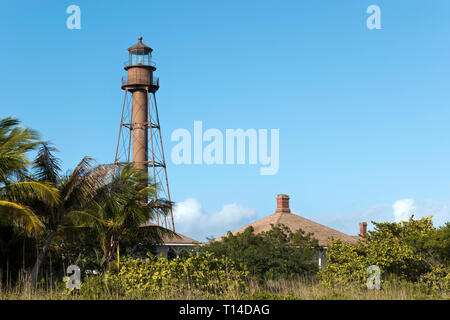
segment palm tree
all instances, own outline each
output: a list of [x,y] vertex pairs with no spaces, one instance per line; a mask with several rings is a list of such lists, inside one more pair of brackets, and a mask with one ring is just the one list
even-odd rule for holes
[[104,255],[106,263],[110,263],[113,258],[115,252],[117,249],[117,257],[119,262],[119,253],[118,251],[121,241],[134,235],[139,234],[140,239],[150,240],[152,242],[162,242],[161,237],[166,234],[172,235],[172,232],[161,227],[155,226],[151,228],[141,228],[141,226],[150,220],[153,220],[160,209],[167,213],[172,205],[170,202],[162,200],[148,202],[148,199],[153,198],[157,190],[157,185],[148,185],[148,177],[146,173],[141,170],[132,168],[130,164],[122,167],[117,167],[109,183],[105,188],[103,195],[91,202],[88,210],[78,212],[83,221],[90,227],[95,229],[99,243]]
[[9,224],[15,224],[23,228],[27,231],[36,233],[44,226],[33,209],[24,203],[30,199],[36,199],[48,205],[56,205],[59,201],[58,192],[51,183],[35,181],[26,177],[25,173],[30,163],[26,157],[27,153],[38,145],[38,135],[30,129],[19,126],[19,120],[10,117],[8,118],[0,119],[0,220]]
[[74,212],[82,212],[88,204],[100,194],[109,180],[111,170],[111,166],[103,165],[94,166],[94,160],[88,157],[84,157],[70,174],[65,176],[61,176],[59,161],[52,153],[58,150],[44,143],[42,144],[37,157],[34,163],[34,171],[33,178],[39,181],[54,184],[59,195],[60,201],[56,203],[48,203],[40,201],[34,201],[33,207],[37,208],[37,213],[45,227],[45,233],[43,245],[37,256],[36,261],[32,270],[32,281],[36,282],[41,265],[47,253],[49,248],[56,236],[63,234],[66,229],[71,227],[71,217]]

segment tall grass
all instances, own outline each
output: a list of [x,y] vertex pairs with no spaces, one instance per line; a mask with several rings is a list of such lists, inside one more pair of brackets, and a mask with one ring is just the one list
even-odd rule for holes
[[381,300],[450,299],[449,292],[434,293],[424,292],[419,283],[403,283],[394,279],[385,283],[381,290],[370,290],[356,286],[329,288],[314,280],[308,279],[284,280],[267,280],[263,284],[251,279],[246,286],[229,293],[225,296],[209,295],[200,294],[198,290],[186,290],[168,295],[167,292],[149,292],[134,290],[127,295],[119,288],[106,284],[101,277],[90,277],[83,280],[80,292],[69,293],[61,281],[51,283],[50,279],[40,281],[37,287],[31,287],[29,273],[21,271],[15,285],[0,285],[0,300],[43,300],[68,300],[79,299],[102,300],[119,300],[124,299],[149,300],[179,299],[231,299],[288,300]]
[[419,283],[402,283],[394,281],[388,282],[384,284],[381,290],[370,290],[357,285],[331,288],[325,286],[317,281],[299,280],[268,280],[262,286],[257,283],[252,282],[250,286],[250,291],[249,298],[253,297],[256,299],[290,299],[313,300],[401,300],[450,299],[449,292],[441,293],[434,293],[425,292]]
[[33,286],[31,280],[31,274],[29,270],[20,269],[14,281],[12,275],[6,272],[6,279],[0,280],[0,300],[9,299],[31,300],[44,299],[59,299],[63,298],[67,295],[63,284],[53,280],[53,274],[46,274],[36,286]]

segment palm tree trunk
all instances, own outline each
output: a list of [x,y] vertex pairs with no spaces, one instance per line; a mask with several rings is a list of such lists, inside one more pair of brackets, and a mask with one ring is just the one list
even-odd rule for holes
[[115,236],[111,235],[108,248],[107,249],[107,256],[106,254],[108,264],[110,263],[113,258],[114,251],[115,249],[115,244],[114,237]]
[[32,270],[31,275],[32,285],[36,285],[40,268],[43,261],[50,245],[56,232],[57,231],[51,231],[47,236],[44,242],[44,244],[42,248],[37,256],[36,261]]
[[120,239],[115,239],[113,235],[110,238],[109,244],[107,248],[106,249],[106,254],[105,254],[107,266],[110,267],[114,257],[114,251],[117,250],[117,268],[119,264],[119,247]]

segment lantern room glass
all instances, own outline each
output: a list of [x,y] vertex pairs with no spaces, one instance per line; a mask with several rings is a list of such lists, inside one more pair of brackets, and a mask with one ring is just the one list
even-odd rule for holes
[[144,50],[133,50],[135,51],[130,51],[129,57],[129,61],[130,65],[151,65],[151,53],[147,53],[147,55]]

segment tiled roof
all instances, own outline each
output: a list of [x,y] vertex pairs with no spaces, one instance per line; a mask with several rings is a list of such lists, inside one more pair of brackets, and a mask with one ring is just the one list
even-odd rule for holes
[[[323,246],[327,246],[329,237],[330,238],[338,239],[346,243],[355,243],[359,240],[359,236],[351,236],[336,230],[297,215],[292,213],[282,212],[277,212],[273,214],[242,227],[233,231],[232,234],[242,233],[247,227],[252,226],[255,233],[267,231],[271,229],[271,224],[276,225],[281,224],[290,228],[290,230],[294,232],[300,229],[306,233],[313,233],[313,237],[319,241],[319,245]],[[214,240],[221,240],[219,238]]]
[[[179,233],[174,233],[178,236],[173,236],[163,235],[162,238],[164,244],[200,244],[200,242]],[[152,227],[157,226],[156,224],[149,222],[148,222],[140,226],[143,227]]]

